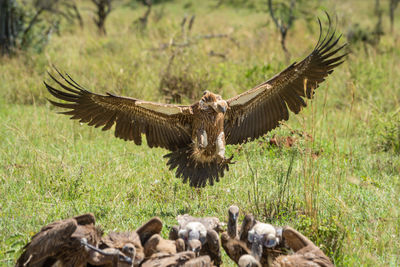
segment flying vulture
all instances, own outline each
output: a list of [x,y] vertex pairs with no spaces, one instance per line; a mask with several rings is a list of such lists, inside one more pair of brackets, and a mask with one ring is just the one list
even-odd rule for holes
[[320,37],[314,49],[308,56],[298,63],[294,63],[270,79],[247,91],[229,99],[225,100],[219,95],[206,91],[198,102],[191,105],[180,105],[156,103],[127,97],[118,96],[111,93],[104,95],[94,93],[86,89],[73,80],[68,74],[64,75],[57,71],[61,77],[61,81],[50,74],[50,77],[63,89],[57,89],[45,82],[48,91],[57,98],[66,101],[62,103],[49,100],[54,106],[69,109],[62,113],[91,126],[100,127],[104,130],[109,130],[115,124],[115,136],[125,140],[134,141],[137,146],[142,144],[142,134],[146,135],[148,147],[160,147],[170,150],[164,157],[168,158],[167,164],[171,170],[176,169],[176,176],[185,182],[189,181],[191,186],[198,187],[204,187],[208,181],[211,186],[222,177],[232,163],[233,156],[226,158],[225,153],[225,146],[244,143],[255,139],[265,134],[278,126],[280,121],[289,119],[289,109],[296,114],[306,105],[304,98],[312,98],[314,91],[336,67],[343,63],[346,54],[337,55],[345,45],[337,47],[340,37],[336,37],[335,30],[331,30],[331,22],[326,35],[322,38],[322,28],[321,23],[318,19],[320,28]]

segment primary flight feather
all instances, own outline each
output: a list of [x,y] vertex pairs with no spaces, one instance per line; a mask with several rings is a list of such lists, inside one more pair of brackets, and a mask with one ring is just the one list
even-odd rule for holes
[[189,180],[191,186],[202,187],[206,185],[208,181],[211,185],[224,175],[224,171],[229,169],[232,157],[225,158],[225,145],[243,143],[259,137],[278,126],[280,121],[289,119],[289,110],[297,114],[306,104],[303,98],[312,98],[314,91],[336,67],[342,63],[346,54],[337,55],[345,45],[337,47],[340,37],[336,37],[335,33],[330,24],[327,34],[322,38],[322,28],[319,20],[320,30],[320,37],[314,50],[304,59],[298,63],[294,63],[272,78],[256,87],[230,99],[224,101],[221,96],[205,90],[201,100],[191,105],[177,105],[156,103],[133,98],[117,96],[113,94],[100,95],[87,90],[74,81],[69,75],[65,76],[58,72],[63,82],[56,79],[53,75],[48,74],[62,89],[57,89],[45,82],[48,91],[57,98],[66,101],[62,103],[49,100],[53,105],[70,110],[62,113],[91,126],[100,127],[104,130],[109,130],[115,124],[115,136],[127,140],[133,140],[137,146],[142,144],[142,134],[146,135],[148,147],[161,147],[172,151],[166,157],[171,170],[176,168],[176,176],[185,182]]

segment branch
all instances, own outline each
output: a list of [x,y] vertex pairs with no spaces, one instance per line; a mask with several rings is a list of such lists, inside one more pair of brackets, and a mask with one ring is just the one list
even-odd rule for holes
[[281,29],[281,25],[282,26],[279,22],[275,16],[274,11],[272,7],[272,0],[268,0],[268,4],[270,15],[278,29]]
[[22,41],[21,46],[23,46],[27,43],[26,42],[27,35],[35,23],[37,23],[39,17],[41,13],[45,10],[44,8],[40,8],[36,13],[29,23],[28,27],[24,30],[22,37]]

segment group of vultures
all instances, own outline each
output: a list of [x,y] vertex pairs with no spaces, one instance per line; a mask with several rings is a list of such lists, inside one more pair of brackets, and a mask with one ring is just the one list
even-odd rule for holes
[[221,223],[218,218],[212,217],[197,218],[186,214],[177,216],[178,225],[171,227],[168,239],[164,239],[161,235],[163,225],[161,220],[155,216],[134,231],[124,232],[111,232],[107,235],[103,235],[103,231],[95,223],[95,218],[93,214],[86,214],[75,217],[54,222],[42,228],[24,248],[23,252],[17,261],[16,266],[131,266],[153,267],[182,266],[189,267],[221,266],[223,262],[221,256],[221,246],[233,262],[242,267],[261,266],[333,266],[328,257],[307,238],[297,231],[290,227],[277,227],[255,220],[252,214],[245,214],[240,229],[238,228],[239,209],[236,205],[228,208],[228,223]]

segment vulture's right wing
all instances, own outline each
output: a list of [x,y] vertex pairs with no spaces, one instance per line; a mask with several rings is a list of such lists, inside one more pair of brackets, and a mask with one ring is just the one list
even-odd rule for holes
[[179,148],[184,147],[191,142],[190,123],[192,118],[190,106],[175,105],[150,102],[132,98],[117,96],[113,94],[101,95],[88,91],[78,84],[69,76],[65,77],[59,72],[58,73],[66,84],[60,82],[50,74],[50,76],[63,90],[56,89],[45,82],[46,87],[51,94],[57,98],[69,102],[67,103],[61,103],[49,100],[53,105],[64,108],[71,109],[61,114],[72,115],[71,119],[76,119],[83,123],[88,123],[88,125],[98,127],[103,126],[102,130],[109,130],[115,123],[115,136],[127,140],[133,140],[135,144],[140,145],[142,141],[141,134],[145,134],[149,147],[162,147],[173,151]]

